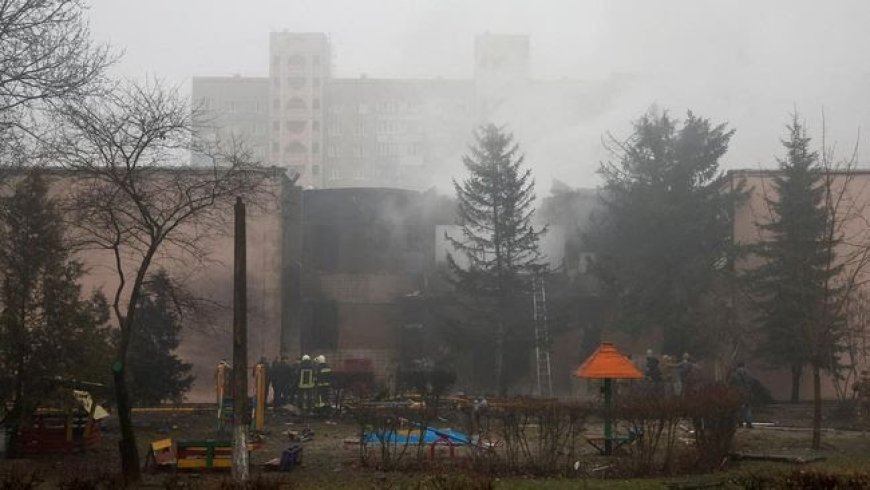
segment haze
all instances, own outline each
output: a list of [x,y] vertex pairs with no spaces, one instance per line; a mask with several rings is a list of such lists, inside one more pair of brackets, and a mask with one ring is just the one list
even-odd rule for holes
[[[530,35],[532,77],[543,79],[568,78],[606,83],[616,77],[626,80],[605,108],[562,130],[545,141],[524,142],[539,185],[539,194],[545,194],[553,177],[576,187],[594,187],[599,181],[594,170],[606,155],[600,140],[607,130],[625,137],[631,120],[653,105],[682,115],[688,108],[717,122],[727,122],[738,130],[723,165],[727,168],[755,168],[773,165],[788,116],[795,108],[805,116],[812,133],[818,137],[824,110],[830,139],[838,141],[842,149],[854,145],[860,127],[870,127],[870,64],[859,54],[870,52],[870,1],[815,2],[597,1],[339,1],[93,0],[90,13],[93,36],[126,51],[115,73],[129,77],[157,76],[176,83],[189,92],[191,76],[237,74],[267,76],[269,31],[326,32],[333,45],[333,72],[337,77],[422,78],[469,78],[472,74],[474,36],[486,32]],[[870,153],[862,148],[859,160],[866,167]],[[517,126],[530,125],[535,121],[507,122]]]

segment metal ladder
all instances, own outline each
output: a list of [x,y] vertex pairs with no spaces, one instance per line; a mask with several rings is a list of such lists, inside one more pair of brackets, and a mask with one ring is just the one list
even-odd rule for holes
[[548,323],[547,315],[545,281],[545,272],[538,270],[533,273],[532,281],[533,297],[533,312],[535,339],[536,371],[536,395],[544,397],[552,397],[551,365],[550,361]]

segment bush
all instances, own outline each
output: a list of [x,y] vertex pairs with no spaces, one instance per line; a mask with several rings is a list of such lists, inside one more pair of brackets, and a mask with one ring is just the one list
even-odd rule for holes
[[587,404],[535,399],[520,399],[491,404],[484,416],[489,419],[486,424],[480,424],[487,429],[478,434],[478,438],[487,438],[490,431],[501,435],[504,445],[503,451],[494,455],[509,468],[518,471],[542,475],[569,474],[578,457],[579,447],[584,441],[582,435],[587,417],[591,411]]
[[740,487],[751,490],[803,489],[810,490],[838,490],[863,489],[870,488],[870,473],[850,473],[838,474],[812,470],[795,470],[788,472],[769,474],[751,474],[735,478],[731,481]]
[[688,417],[692,419],[697,460],[695,465],[698,470],[708,471],[721,467],[731,449],[737,425],[737,413],[744,401],[740,392],[731,386],[720,384],[707,384],[692,392],[686,399],[686,409]]
[[36,472],[22,469],[16,466],[14,466],[8,469],[0,470],[0,490],[29,490],[36,489],[42,482],[38,477]]
[[[394,402],[361,404],[353,410],[359,428],[360,438],[360,462],[365,466],[373,464],[378,468],[386,470],[397,469],[408,456],[418,462],[425,459],[425,446],[422,436],[430,426],[429,422],[434,419],[434,411],[421,404],[395,403]],[[413,443],[411,436],[417,436],[418,441]],[[368,438],[374,439],[375,443],[369,444]]]
[[[731,448],[737,424],[736,415],[743,402],[742,394],[731,386],[719,383],[696,385],[682,397],[643,387],[617,399],[615,410],[616,419],[628,424],[639,437],[627,450],[629,456],[627,460],[629,473],[639,476],[691,470],[709,471],[720,467]],[[680,423],[686,419],[691,420],[691,431]]]

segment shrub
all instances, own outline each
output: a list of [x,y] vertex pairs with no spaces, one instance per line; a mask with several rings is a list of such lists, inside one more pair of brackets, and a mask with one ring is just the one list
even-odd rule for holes
[[730,386],[722,384],[708,384],[698,388],[684,399],[686,415],[692,420],[696,453],[696,468],[703,471],[713,470],[721,466],[731,449],[737,425],[737,419],[736,415],[743,402],[743,397],[738,390]]
[[854,490],[870,488],[870,473],[847,473],[839,474],[813,470],[794,470],[790,472],[767,474],[750,474],[734,478],[732,482],[742,488],[753,490],[801,489],[814,490]]
[[42,482],[38,477],[36,472],[22,469],[16,466],[14,466],[8,469],[0,470],[0,490],[29,490],[36,489]]
[[[709,471],[720,466],[730,450],[736,429],[736,415],[743,401],[742,395],[733,387],[720,383],[710,383],[695,386],[681,397],[643,385],[623,397],[618,398],[615,407],[615,417],[628,425],[640,437],[627,449],[628,457],[626,461],[629,472],[638,476],[692,470]],[[691,421],[692,431],[680,424],[686,419]],[[687,443],[681,446],[678,442]]]

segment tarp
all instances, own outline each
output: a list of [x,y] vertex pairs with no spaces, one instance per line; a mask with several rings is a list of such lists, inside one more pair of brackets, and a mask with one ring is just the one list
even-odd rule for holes
[[[395,432],[391,431],[383,434],[371,433],[365,434],[363,439],[366,444],[379,444],[384,442],[402,445],[407,444],[412,445],[420,443],[420,434],[421,430],[417,428],[400,430]],[[451,443],[457,445],[466,445],[471,443],[467,435],[463,433],[449,429],[443,429],[427,428],[423,435],[423,444],[431,444],[446,439]]]

